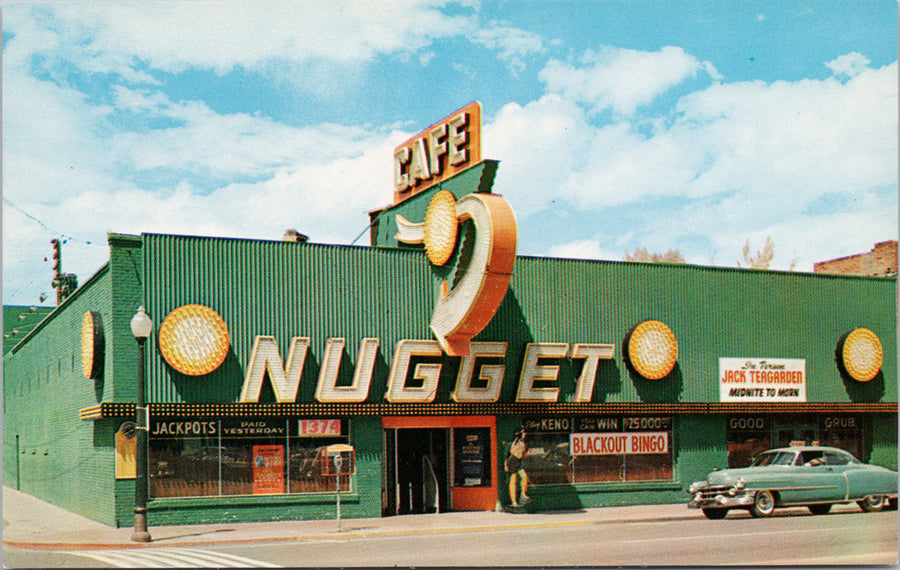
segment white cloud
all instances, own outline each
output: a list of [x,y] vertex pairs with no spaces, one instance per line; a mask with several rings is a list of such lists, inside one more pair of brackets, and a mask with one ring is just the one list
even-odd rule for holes
[[656,52],[639,51],[630,49],[605,47],[596,52],[590,50],[584,54],[579,66],[552,59],[539,74],[539,78],[546,83],[548,92],[558,93],[567,99],[584,104],[596,112],[608,109],[623,115],[631,115],[639,108],[652,102],[660,95],[689,78],[694,77],[701,70],[718,74],[710,64],[702,62],[687,53],[680,47],[666,46]]
[[[54,36],[55,48],[43,42],[43,49],[63,55],[86,71],[125,73],[130,70],[134,82],[150,79],[136,67],[142,62],[153,69],[168,72],[179,72],[191,67],[208,68],[222,74],[238,66],[248,68],[275,59],[290,62],[328,61],[349,64],[368,61],[381,54],[417,52],[437,39],[469,34],[473,31],[491,36],[480,40],[499,50],[504,58],[521,53],[530,34],[507,28],[490,27],[480,32],[477,12],[462,5],[464,14],[449,16],[441,11],[441,5],[411,0],[394,0],[376,3],[339,0],[326,2],[267,0],[250,2],[231,0],[217,0],[205,2],[175,0],[148,2],[99,2],[10,5],[5,25],[13,34],[25,33],[25,26],[33,26]],[[23,12],[33,10],[41,15],[31,21]]]
[[585,240],[576,240],[571,242],[553,245],[549,250],[549,256],[556,257],[574,259],[591,259],[622,260],[624,257],[624,251],[614,250],[603,248],[598,240],[587,239]]
[[547,95],[524,106],[513,103],[505,105],[491,123],[484,124],[482,156],[501,160],[501,164],[494,187],[495,192],[504,194],[520,217],[541,210],[552,199],[565,199],[573,191],[563,183],[574,164],[579,164],[579,153],[590,143],[591,129],[586,122],[583,110],[576,103],[562,99],[557,95]]
[[729,191],[741,191],[761,205],[794,211],[802,210],[823,192],[851,193],[897,183],[897,64],[863,72],[844,84],[833,80],[765,83],[751,82],[716,84],[683,97],[676,106],[674,122],[658,122],[648,134],[640,124],[623,120],[598,126],[590,125],[579,102],[552,94],[528,105],[507,105],[485,131],[486,156],[494,154],[515,173],[516,183],[505,179],[497,183],[510,187],[535,179],[528,201],[540,203],[540,195],[560,196],[581,207],[601,207],[638,201],[651,196],[679,196],[697,198]]
[[294,164],[319,163],[338,157],[358,155],[371,143],[366,139],[376,136],[366,129],[325,124],[307,128],[295,128],[278,123],[268,118],[248,115],[243,113],[221,114],[213,112],[203,102],[171,103],[164,97],[155,96],[139,100],[134,106],[137,111],[155,106],[149,114],[153,117],[163,117],[177,121],[172,127],[154,129],[149,132],[135,131],[120,132],[111,139],[124,168],[139,171],[165,168],[200,174],[212,181],[230,180],[233,176],[252,177],[263,176],[274,169],[289,168]]
[[491,23],[491,25],[473,30],[472,37],[474,43],[482,45],[498,52],[498,56],[502,61],[506,61],[514,70],[521,70],[525,68],[524,58],[533,53],[540,53],[543,49],[543,43],[541,37],[536,34],[497,23]]
[[[716,83],[681,97],[671,116],[638,120],[621,117],[597,126],[589,119],[591,102],[579,89],[549,89],[554,93],[526,105],[507,105],[485,129],[485,155],[502,160],[495,189],[509,198],[517,212],[531,221],[554,199],[574,208],[603,214],[609,207],[632,208],[632,214],[642,225],[627,229],[634,233],[622,251],[644,246],[654,252],[678,248],[690,263],[735,265],[747,237],[760,248],[769,234],[776,243],[775,268],[787,269],[796,255],[799,269],[811,270],[813,262],[845,254],[869,250],[875,241],[897,238],[897,62],[878,69],[862,69],[848,81],[822,80]],[[617,239],[610,235],[553,246],[553,231],[545,232],[549,255],[622,257],[621,251],[607,252],[597,244]],[[837,214],[821,196],[832,195],[843,206]]]
[[710,158],[707,165],[694,179],[681,181],[689,195],[700,196],[736,187],[752,194],[758,201],[793,205],[801,209],[822,192],[855,192],[875,186],[895,184],[897,179],[897,62],[881,69],[862,73],[845,84],[832,80],[764,83],[760,82],[714,85],[707,89],[684,97],[678,104],[679,121],[665,134],[678,139],[678,145],[697,150]]
[[[3,172],[4,197],[45,223],[46,230],[14,208],[4,208],[3,265],[14,290],[49,287],[49,266],[36,262],[49,252],[49,238],[62,231],[73,237],[65,247],[65,271],[78,270],[81,283],[106,260],[105,232],[160,232],[279,239],[286,228],[295,228],[319,242],[347,243],[365,229],[367,211],[391,201],[391,150],[411,134],[380,125],[316,125],[299,129],[250,113],[216,111],[201,100],[176,99],[147,70],[177,71],[198,66],[224,72],[238,66],[256,66],[274,74],[316,69],[326,59],[342,62],[342,74],[381,54],[404,54],[423,63],[433,56],[433,41],[456,35],[495,51],[504,63],[518,70],[544,47],[539,37],[497,24],[479,26],[473,11],[465,7],[451,18],[429,3],[346,4],[318,2],[220,3],[80,3],[14,4],[4,7]],[[588,227],[578,240],[546,232],[549,255],[617,259],[640,245],[656,252],[678,247],[690,263],[736,264],[745,238],[758,248],[772,234],[778,268],[787,268],[796,248],[799,265],[870,249],[875,241],[896,237],[897,63],[874,69],[861,54],[850,53],[826,64],[836,76],[825,80],[723,83],[715,67],[674,46],[651,52],[609,48],[587,53],[577,64],[551,60],[539,75],[547,91],[535,100],[507,104],[483,124],[483,156],[502,160],[494,190],[509,199],[519,219],[534,223],[553,201],[558,210],[584,210],[603,218],[612,209],[632,208],[636,222],[627,228]],[[114,72],[118,84],[103,98],[64,81],[62,61],[94,73]],[[673,108],[648,117],[646,108],[679,87],[680,98]],[[822,204],[822,194],[860,197],[838,213]],[[712,83],[689,94],[688,79],[706,73]],[[222,7],[222,19],[209,19],[211,5]],[[39,17],[24,17],[25,9],[38,11]]]
[[858,52],[851,52],[853,53],[843,55],[825,64],[828,68],[832,70],[835,75],[839,76],[854,77],[866,69],[871,61]]

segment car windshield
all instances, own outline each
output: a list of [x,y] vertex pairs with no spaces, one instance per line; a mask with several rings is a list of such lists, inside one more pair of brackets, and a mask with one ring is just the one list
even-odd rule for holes
[[793,462],[796,455],[796,452],[778,451],[771,452],[765,452],[756,457],[751,465],[754,467],[758,466],[777,465],[791,465]]

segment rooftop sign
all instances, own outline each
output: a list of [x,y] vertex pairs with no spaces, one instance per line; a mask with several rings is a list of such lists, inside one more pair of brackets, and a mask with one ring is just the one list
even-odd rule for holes
[[473,102],[422,131],[395,148],[394,153],[394,204],[398,203],[425,190],[481,161],[481,107],[479,102]]

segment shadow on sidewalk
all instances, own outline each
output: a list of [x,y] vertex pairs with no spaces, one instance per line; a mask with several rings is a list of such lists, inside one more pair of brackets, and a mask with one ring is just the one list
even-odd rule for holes
[[[217,529],[212,531],[181,534],[159,538],[153,538],[153,542],[157,543],[167,541],[176,540],[185,538],[203,536],[221,533],[236,532],[238,529]],[[166,527],[156,527],[164,529]]]

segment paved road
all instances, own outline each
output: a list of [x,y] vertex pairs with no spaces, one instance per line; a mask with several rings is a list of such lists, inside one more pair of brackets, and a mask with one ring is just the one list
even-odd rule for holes
[[66,551],[48,550],[29,550],[18,548],[3,549],[3,567],[8,568],[230,568],[279,567],[279,565],[227,552],[227,547],[219,550],[192,548],[133,548]]
[[551,528],[499,530],[429,536],[401,536],[360,540],[344,539],[278,545],[278,552],[242,549],[241,554],[263,558],[284,566],[568,566],[585,565],[596,566],[755,565],[895,564],[897,560],[897,512],[872,514],[854,513],[819,516],[779,516],[768,519],[736,518],[719,521],[696,519]]
[[510,529],[358,536],[348,532],[330,537],[282,542],[209,546],[203,549],[177,548],[105,549],[73,553],[6,549],[4,563],[8,567],[137,567],[145,564],[153,567],[226,566],[346,567],[433,566],[597,566],[758,565],[897,564],[897,511],[877,513],[846,512],[814,517],[797,510],[767,519],[754,519],[736,512],[723,521],[709,521],[701,517],[679,520],[594,524]]

